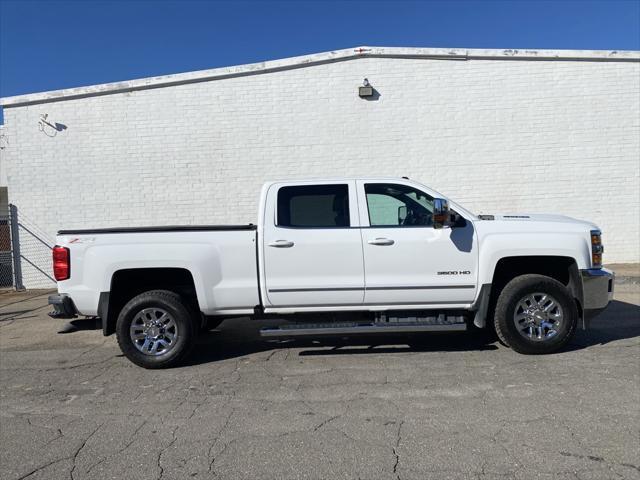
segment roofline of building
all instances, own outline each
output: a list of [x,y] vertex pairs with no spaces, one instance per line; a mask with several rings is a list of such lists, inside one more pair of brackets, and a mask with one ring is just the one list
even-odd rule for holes
[[640,51],[556,50],[478,49],[413,48],[401,47],[363,47],[338,50],[256,63],[181,73],[87,86],[0,98],[0,107],[13,107],[44,103],[94,96],[156,88],[267,73],[359,58],[374,57],[446,60],[515,60],[640,62]]

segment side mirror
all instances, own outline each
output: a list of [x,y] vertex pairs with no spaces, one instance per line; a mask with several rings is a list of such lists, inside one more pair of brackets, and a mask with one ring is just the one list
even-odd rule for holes
[[450,211],[448,201],[445,199],[435,198],[433,201],[433,228],[438,229],[442,228],[448,225],[450,221]]
[[407,216],[407,207],[404,205],[398,207],[398,214],[397,212],[398,218],[398,225],[403,225],[404,222]]

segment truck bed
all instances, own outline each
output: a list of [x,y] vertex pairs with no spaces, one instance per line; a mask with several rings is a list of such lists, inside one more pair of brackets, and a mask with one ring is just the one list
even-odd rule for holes
[[255,225],[174,226],[159,226],[66,230],[58,231],[57,244],[70,250],[70,278],[58,283],[59,292],[71,296],[80,314],[92,316],[98,315],[99,295],[112,290],[111,280],[117,272],[151,268],[160,269],[178,269],[189,272],[195,287],[200,309],[206,315],[252,313],[255,306],[260,304],[258,282],[256,240],[257,229]]

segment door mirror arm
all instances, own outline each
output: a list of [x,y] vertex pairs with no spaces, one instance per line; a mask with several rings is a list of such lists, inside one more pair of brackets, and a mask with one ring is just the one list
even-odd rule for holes
[[454,211],[452,211],[450,215],[450,222],[451,228],[463,228],[467,225],[465,218],[458,213]]

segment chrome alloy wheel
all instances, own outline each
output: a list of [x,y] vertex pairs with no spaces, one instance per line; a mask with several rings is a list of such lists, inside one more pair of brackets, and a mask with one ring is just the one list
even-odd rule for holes
[[147,355],[156,356],[168,353],[175,345],[177,341],[178,327],[173,317],[165,310],[161,308],[154,307],[152,308],[146,308],[137,313],[132,322],[130,328],[130,338],[138,350]]
[[562,324],[563,318],[563,312],[562,308],[557,300],[549,294],[536,292],[538,293],[528,294],[522,298],[517,302],[514,314],[514,321],[517,331],[524,337],[530,340],[539,342],[549,340],[557,335]]

